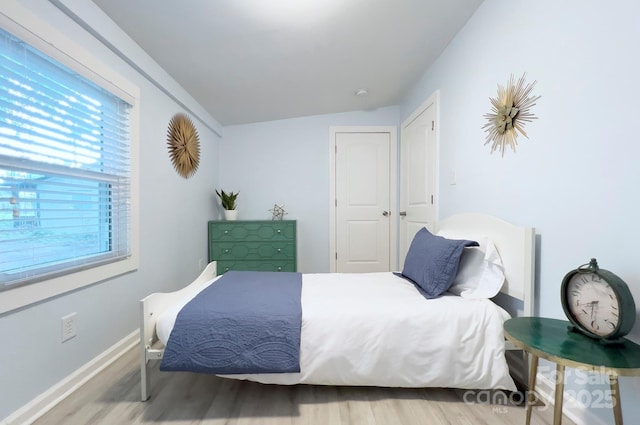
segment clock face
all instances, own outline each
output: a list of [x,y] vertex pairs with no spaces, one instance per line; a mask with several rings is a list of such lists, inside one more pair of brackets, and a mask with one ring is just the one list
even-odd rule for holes
[[596,335],[604,337],[610,335],[616,331],[620,322],[619,311],[620,307],[617,295],[607,281],[597,274],[590,272],[581,272],[572,276],[567,285],[566,292],[567,302],[569,309],[575,320],[581,324],[586,330]]

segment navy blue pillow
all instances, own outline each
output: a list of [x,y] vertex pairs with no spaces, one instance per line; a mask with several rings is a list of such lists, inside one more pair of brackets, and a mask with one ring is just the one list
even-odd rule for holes
[[437,297],[449,289],[453,282],[457,272],[460,258],[465,247],[472,246],[479,246],[478,242],[467,240],[453,240],[431,234],[426,228],[422,228],[414,237],[406,257],[402,275],[415,283],[422,294],[428,299]]

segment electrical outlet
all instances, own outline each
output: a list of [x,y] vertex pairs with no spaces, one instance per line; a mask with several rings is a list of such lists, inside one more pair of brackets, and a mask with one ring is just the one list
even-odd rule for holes
[[61,318],[62,326],[61,341],[64,342],[76,336],[76,312],[67,315]]

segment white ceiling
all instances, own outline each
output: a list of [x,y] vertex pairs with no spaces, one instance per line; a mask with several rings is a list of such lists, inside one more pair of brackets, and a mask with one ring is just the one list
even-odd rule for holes
[[[374,109],[398,104],[477,9],[483,0],[181,0],[92,0],[108,15],[213,116],[223,125],[239,124],[329,113]],[[360,88],[369,91],[367,96],[354,95]]]

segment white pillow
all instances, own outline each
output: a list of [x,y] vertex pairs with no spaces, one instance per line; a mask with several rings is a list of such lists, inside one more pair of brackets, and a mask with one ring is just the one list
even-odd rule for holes
[[448,291],[465,298],[475,299],[490,298],[496,296],[505,282],[504,267],[498,252],[492,241],[488,238],[484,238],[480,241],[480,247],[466,247],[461,255],[458,271],[452,285]]

